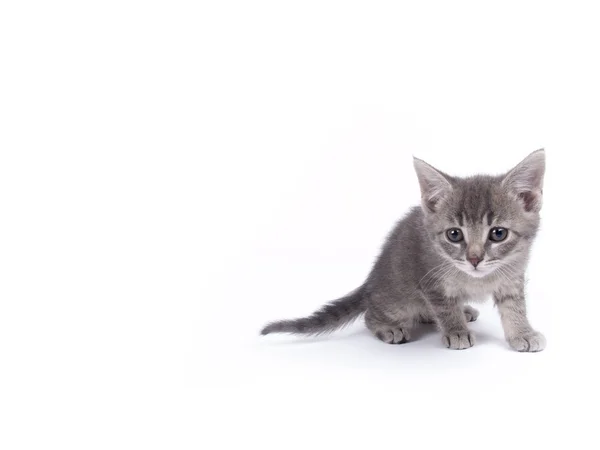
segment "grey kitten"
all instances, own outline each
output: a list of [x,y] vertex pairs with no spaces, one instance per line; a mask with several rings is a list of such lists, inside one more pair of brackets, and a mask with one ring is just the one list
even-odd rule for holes
[[436,323],[442,333],[444,346],[453,349],[465,349],[474,345],[475,340],[466,323],[477,319],[478,311],[464,303],[491,294],[498,308],[507,341],[512,348],[518,351],[534,352],[543,350],[546,344],[544,336],[532,328],[527,318],[524,291],[524,275],[532,243],[539,228],[545,160],[545,150],[538,150],[530,155],[508,173],[500,176],[479,175],[463,178],[449,176],[421,160],[414,157],[414,164],[421,190],[421,207],[415,207],[399,222],[389,236],[372,270],[364,284],[353,292],[324,306],[309,317],[270,323],[261,331],[263,335],[275,332],[297,333],[311,335],[330,332],[349,323],[364,313],[366,325],[378,339],[386,343],[397,344],[409,341],[414,327],[420,323]]

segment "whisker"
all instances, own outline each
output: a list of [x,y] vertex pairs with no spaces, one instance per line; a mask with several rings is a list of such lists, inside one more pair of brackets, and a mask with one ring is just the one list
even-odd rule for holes
[[450,274],[456,271],[457,270],[454,265],[451,265],[444,270],[444,271],[439,274],[437,280],[431,287],[432,288],[436,288],[449,278]]
[[445,261],[440,264],[436,266],[430,270],[421,278],[417,284],[420,284],[430,273],[443,266],[449,263]]
[[429,278],[428,279],[422,286],[422,288],[426,289],[437,277],[441,273],[450,265],[451,267],[451,263],[445,262],[435,267],[431,270],[419,281],[419,286],[425,278]]

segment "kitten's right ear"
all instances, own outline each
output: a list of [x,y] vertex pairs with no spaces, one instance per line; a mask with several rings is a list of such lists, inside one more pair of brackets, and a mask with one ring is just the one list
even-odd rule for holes
[[502,183],[523,205],[526,211],[531,212],[539,212],[541,208],[542,204],[543,181],[545,170],[545,151],[541,149],[532,153],[508,173],[503,180]]
[[412,158],[419,182],[421,191],[422,204],[423,208],[430,212],[435,212],[439,202],[451,192],[452,186],[446,175],[436,169],[422,160],[415,157]]

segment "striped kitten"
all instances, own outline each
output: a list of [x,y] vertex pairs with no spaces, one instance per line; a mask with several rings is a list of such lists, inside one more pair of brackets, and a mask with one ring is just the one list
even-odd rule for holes
[[530,155],[508,173],[500,176],[479,175],[463,178],[449,176],[415,157],[414,164],[421,190],[421,206],[413,208],[396,226],[389,236],[376,263],[364,284],[353,292],[324,306],[309,317],[270,323],[262,331],[263,335],[280,332],[314,335],[330,332],[352,321],[364,313],[366,325],[378,339],[391,345],[409,341],[414,327],[421,323],[436,323],[441,332],[444,345],[452,349],[465,349],[474,345],[475,338],[466,323],[477,319],[478,311],[464,303],[491,294],[499,310],[506,338],[510,346],[517,351],[533,352],[543,350],[546,344],[544,336],[532,328],[526,316],[524,289],[524,275],[532,243],[539,228],[545,160],[545,150],[538,150]]

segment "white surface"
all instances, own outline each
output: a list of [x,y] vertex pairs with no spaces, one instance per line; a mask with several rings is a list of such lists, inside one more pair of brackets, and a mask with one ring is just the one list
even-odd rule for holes
[[[592,448],[598,442],[592,409],[598,404],[597,334],[598,172],[593,162],[599,149],[600,98],[597,13],[592,7],[523,2],[486,3],[372,2],[119,2],[91,4],[78,2],[13,2],[0,15],[0,396],[0,446],[4,448],[312,448],[522,448],[526,445]],[[546,147],[548,160],[542,231],[532,257],[528,285],[531,322],[549,338],[546,352],[520,355],[507,349],[496,312],[487,303],[475,325],[479,344],[466,352],[443,349],[435,332],[405,346],[387,346],[371,337],[360,322],[345,331],[320,340],[257,336],[265,321],[304,315],[361,284],[392,224],[418,200],[418,187],[410,159],[413,154],[450,173],[502,172],[539,147]]]

